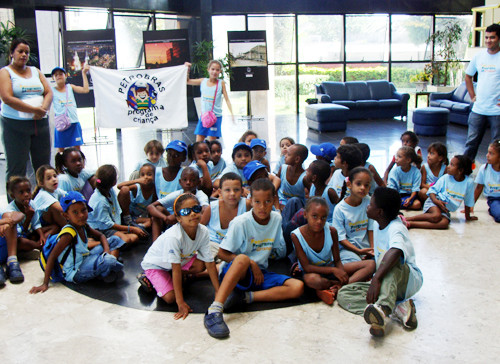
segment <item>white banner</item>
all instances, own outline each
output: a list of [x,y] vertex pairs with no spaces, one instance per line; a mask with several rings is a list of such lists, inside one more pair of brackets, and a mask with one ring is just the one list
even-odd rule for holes
[[187,127],[187,109],[186,88],[187,66],[179,66],[156,69],[127,71],[106,69],[92,66],[90,70],[93,81],[96,113],[96,123],[97,127],[116,128],[138,127],[156,129],[181,129]]

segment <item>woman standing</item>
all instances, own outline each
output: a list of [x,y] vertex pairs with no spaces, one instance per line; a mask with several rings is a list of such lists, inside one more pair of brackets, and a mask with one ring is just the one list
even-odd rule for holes
[[35,67],[27,66],[30,50],[29,44],[23,39],[14,39],[10,47],[11,63],[0,70],[0,97],[2,101],[1,110],[1,120],[3,128],[2,135],[7,164],[6,177],[7,181],[13,175],[25,176],[27,163],[31,154],[32,165],[35,172],[42,164],[50,164],[51,149],[50,144],[50,133],[47,115],[52,99],[52,91],[44,75]]

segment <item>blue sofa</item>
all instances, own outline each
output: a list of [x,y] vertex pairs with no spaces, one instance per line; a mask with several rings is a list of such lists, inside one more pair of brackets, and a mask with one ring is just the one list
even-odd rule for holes
[[[449,117],[449,121],[455,123],[463,125],[467,125],[468,117],[472,107],[471,99],[464,82],[461,83],[456,89],[450,92],[441,92],[431,93],[429,105],[432,107],[439,107],[448,109],[450,112]],[[477,86],[474,82],[474,88]]]
[[331,103],[344,106],[349,108],[348,119],[381,119],[392,118],[396,116],[407,117],[409,94],[405,93],[398,93],[392,83],[384,80],[371,81],[323,82],[316,86],[316,96],[320,103]]

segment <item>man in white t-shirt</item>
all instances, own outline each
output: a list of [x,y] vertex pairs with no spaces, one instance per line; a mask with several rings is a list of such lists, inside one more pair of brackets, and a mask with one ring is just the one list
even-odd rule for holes
[[[492,24],[486,28],[485,35],[485,44],[488,49],[477,54],[470,63],[466,71],[465,82],[471,99],[474,104],[468,120],[468,133],[464,155],[474,160],[488,124],[488,122],[491,128],[491,141],[500,138],[500,24]],[[474,90],[473,83],[473,77],[477,72],[478,78],[476,90]]]

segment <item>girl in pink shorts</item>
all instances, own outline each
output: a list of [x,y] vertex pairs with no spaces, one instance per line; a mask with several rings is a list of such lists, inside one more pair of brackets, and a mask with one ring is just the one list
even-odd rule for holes
[[169,304],[176,302],[178,306],[178,312],[174,315],[175,319],[186,318],[192,310],[184,300],[182,289],[182,274],[195,274],[207,270],[216,293],[219,288],[217,272],[209,244],[209,233],[207,228],[200,224],[202,209],[196,197],[188,192],[177,197],[174,203],[174,212],[178,223],[159,236],[148,250],[141,264],[147,278],[162,299]]

